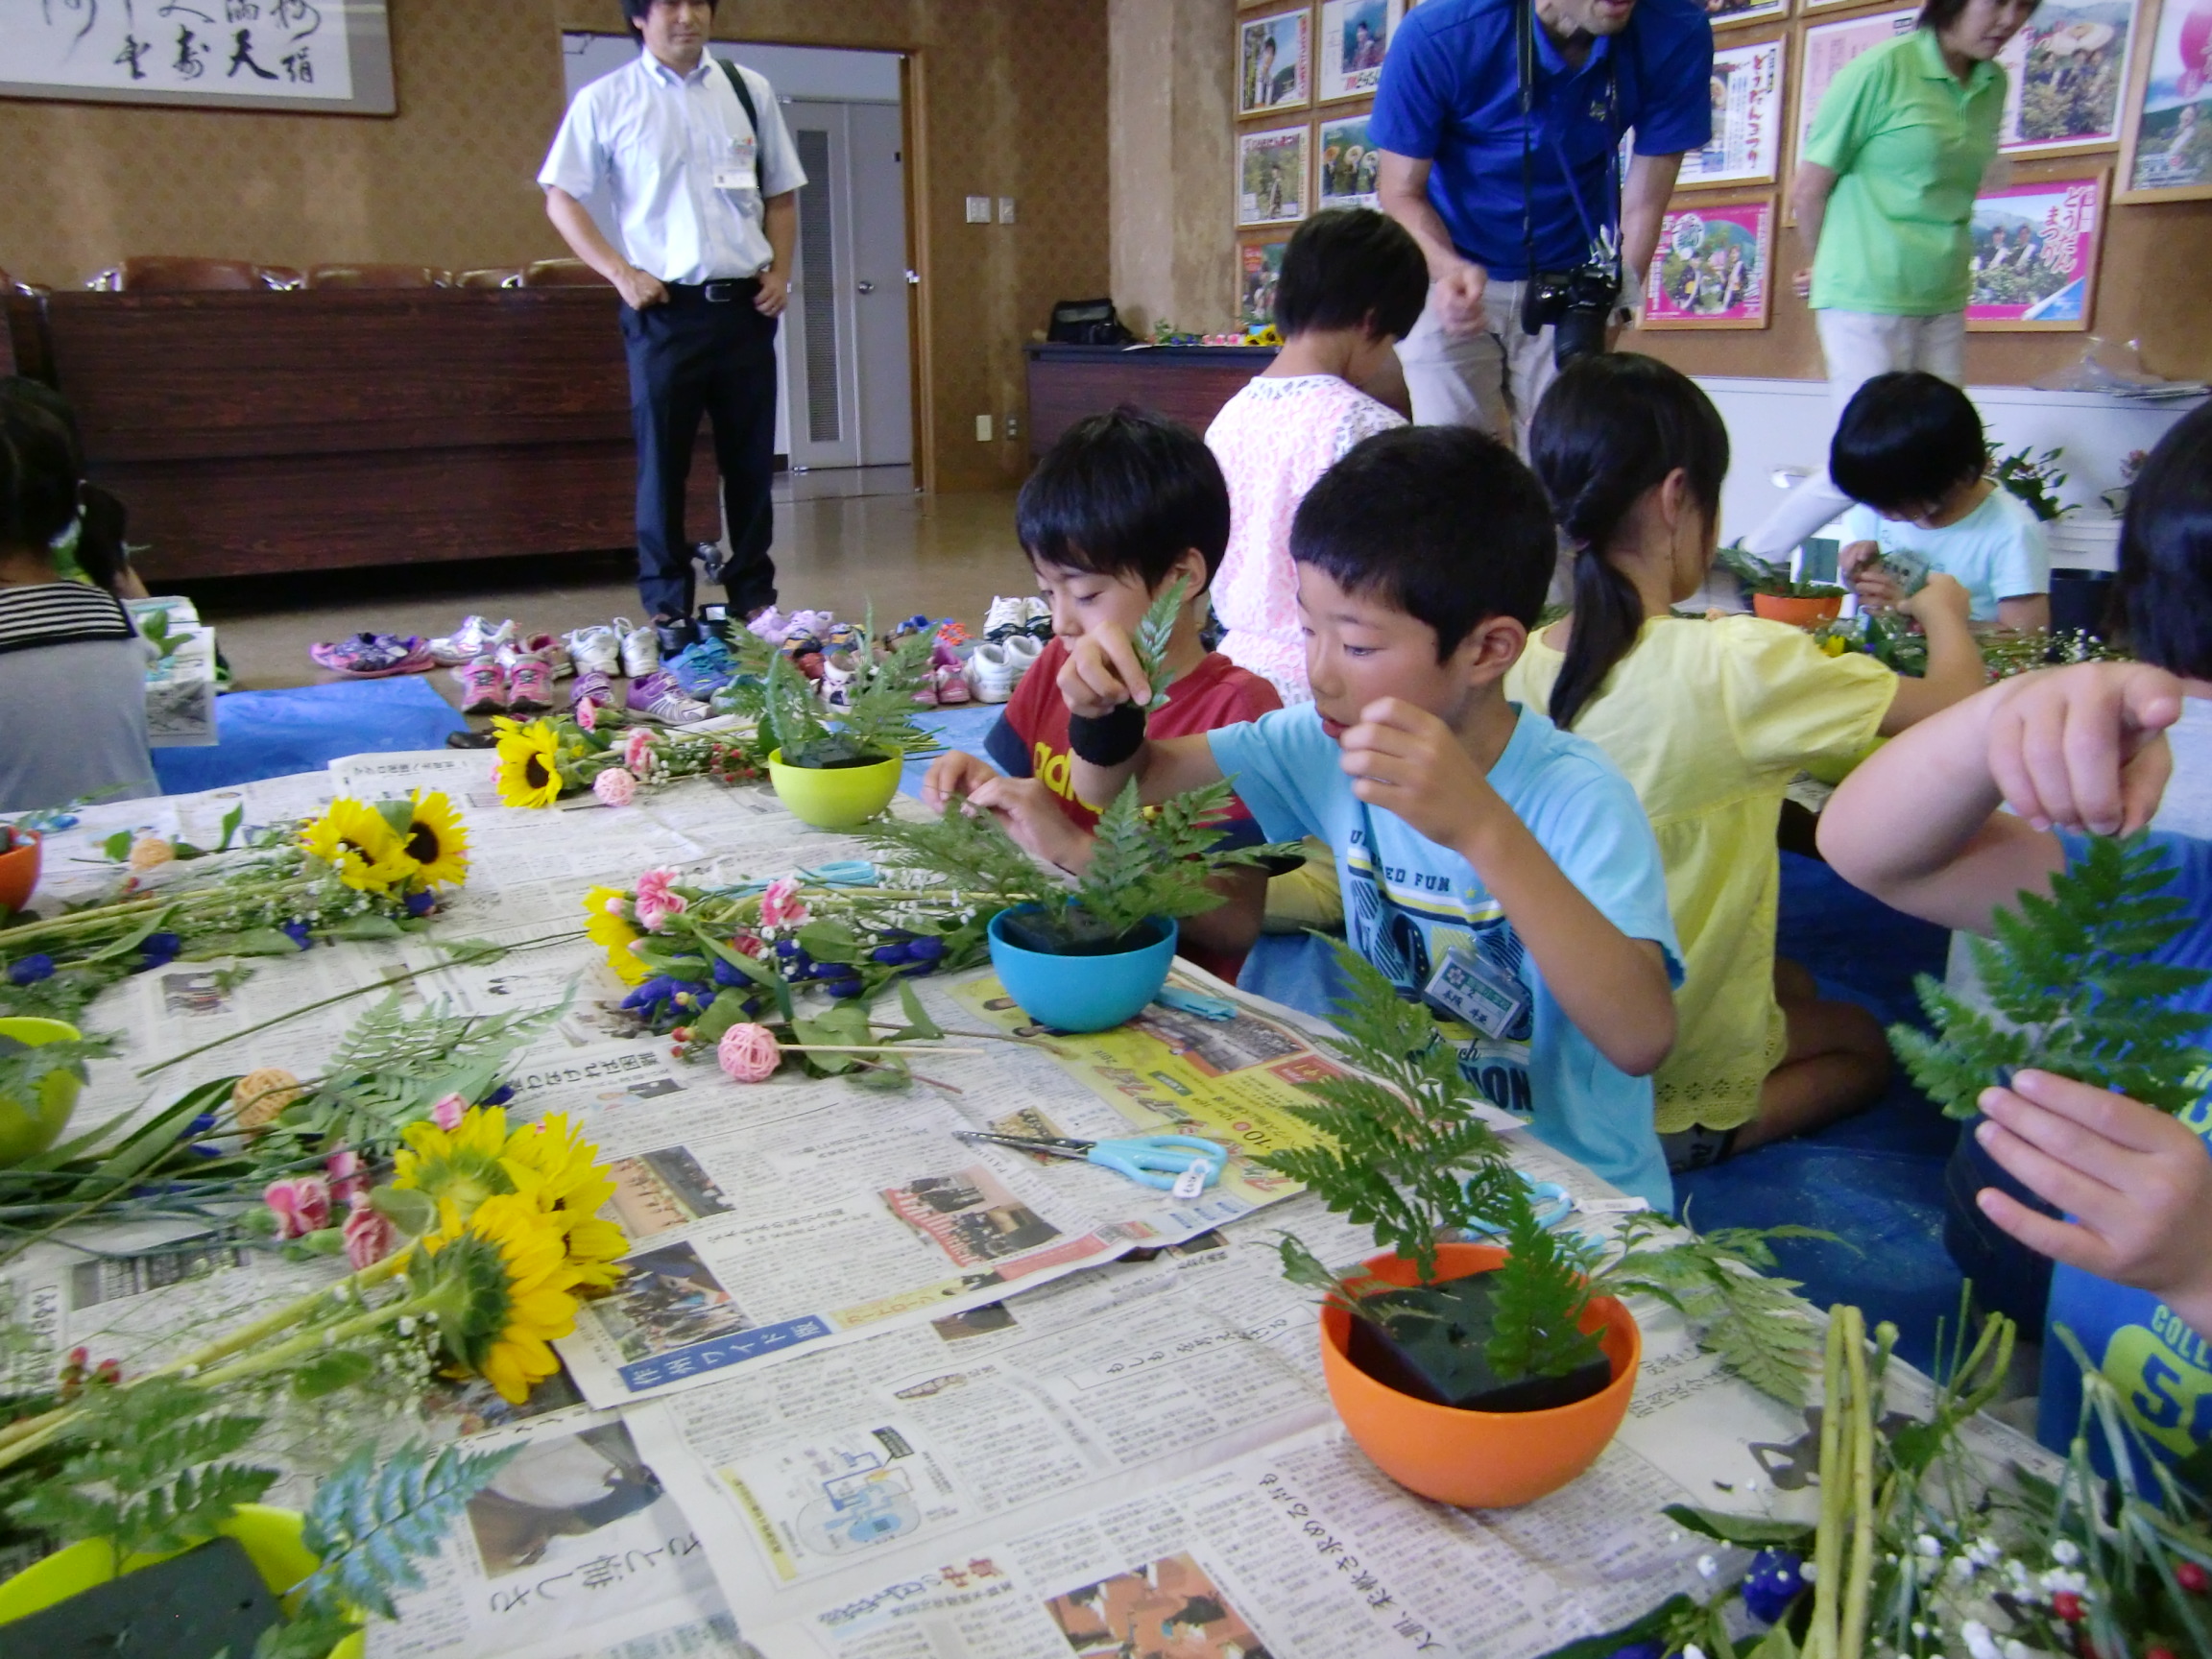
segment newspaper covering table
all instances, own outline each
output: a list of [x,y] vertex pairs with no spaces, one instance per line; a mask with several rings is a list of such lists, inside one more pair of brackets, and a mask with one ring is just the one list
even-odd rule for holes
[[[1697,1351],[1675,1314],[1639,1304],[1645,1362],[1625,1427],[1591,1472],[1519,1511],[1466,1512],[1418,1500],[1380,1476],[1342,1433],[1323,1385],[1311,1300],[1281,1278],[1272,1239],[1289,1229],[1332,1263],[1354,1262],[1372,1241],[1250,1159],[1308,1133],[1284,1108],[1332,1066],[1318,1023],[1190,973],[1191,985],[1238,1004],[1225,1023],[1154,1007],[1133,1027],[1094,1037],[1004,1043],[1026,1029],[986,971],[920,985],[926,1007],[968,1052],[930,1055],[932,1084],[886,1094],[833,1078],[742,1086],[622,1029],[603,957],[572,934],[583,890],[669,864],[705,882],[772,876],[856,854],[853,840],[801,828],[762,789],[688,783],[619,812],[588,803],[537,813],[500,808],[482,756],[443,752],[341,760],[326,773],[86,811],[83,826],[49,842],[47,902],[106,880],[92,848],[114,829],[146,827],[211,845],[233,806],[259,823],[312,811],[330,797],[445,787],[469,817],[472,875],[430,934],[305,952],[233,983],[210,964],[172,964],[112,991],[84,1022],[123,1038],[119,1058],[96,1063],[78,1123],[157,1109],[196,1081],[272,1064],[308,1073],[377,990],[477,1013],[567,1005],[516,1067],[512,1116],[570,1113],[612,1162],[632,1272],[561,1347],[567,1369],[514,1407],[482,1384],[434,1383],[419,1415],[385,1427],[526,1448],[476,1500],[397,1623],[371,1628],[377,1659],[656,1659],[755,1654],[764,1659],[1021,1659],[1157,1653],[1178,1659],[1327,1659],[1404,1652],[1519,1659],[1615,1626],[1710,1575],[1728,1552],[1664,1521],[1669,1502],[1807,1517],[1815,1421],[1752,1390]],[[82,1235],[106,1255],[46,1246],[6,1271],[7,1291],[36,1340],[26,1376],[80,1344],[134,1369],[334,1273],[145,1226]],[[967,1127],[1064,1134],[1195,1132],[1233,1148],[1222,1187],[1186,1203],[1102,1171],[954,1141]],[[1591,1230],[1615,1191],[1518,1131],[1515,1162],[1574,1194]],[[350,1448],[304,1418],[282,1447],[293,1499]],[[438,942],[466,936],[528,947],[493,963],[455,964]],[[290,1013],[290,1019],[145,1077],[154,1062]],[[2032,1445],[1993,1424],[1976,1426],[1991,1455],[2032,1461]]]

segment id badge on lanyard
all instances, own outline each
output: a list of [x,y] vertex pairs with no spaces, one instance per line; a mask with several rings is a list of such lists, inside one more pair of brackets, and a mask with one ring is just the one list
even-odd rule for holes
[[1449,950],[1423,995],[1432,1004],[1496,1041],[1503,1038],[1516,1027],[1530,1006],[1529,993],[1517,976],[1504,973],[1459,948]]
[[714,169],[714,184],[717,189],[750,191],[757,188],[757,140],[749,136],[744,138],[732,137],[729,141],[729,151]]

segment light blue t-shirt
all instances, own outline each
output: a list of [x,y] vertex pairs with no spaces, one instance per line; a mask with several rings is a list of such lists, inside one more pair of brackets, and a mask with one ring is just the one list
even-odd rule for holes
[[[1420,996],[1454,947],[1521,981],[1529,1002],[1519,1022],[1496,1039],[1477,1033],[1460,1045],[1460,1072],[1501,1107],[1529,1117],[1537,1138],[1665,1214],[1672,1212],[1671,1185],[1655,1129],[1652,1085],[1611,1065],[1561,1009],[1501,906],[1464,857],[1425,838],[1397,816],[1358,801],[1311,703],[1208,733],[1213,757],[1271,841],[1320,837],[1335,852],[1351,944],[1411,998]],[[1661,944],[1677,985],[1681,971],[1657,842],[1632,787],[1594,743],[1558,730],[1543,715],[1518,706],[1518,724],[1488,781],[1570,880],[1625,935]]]
[[1876,541],[1885,555],[1899,551],[1917,556],[1930,569],[1951,575],[1970,591],[1972,621],[1995,622],[2000,599],[2048,593],[2050,589],[2050,553],[2043,526],[2023,501],[2000,486],[1971,513],[1954,524],[1934,530],[1884,517],[1871,507],[1856,504],[1842,519],[1843,542]]

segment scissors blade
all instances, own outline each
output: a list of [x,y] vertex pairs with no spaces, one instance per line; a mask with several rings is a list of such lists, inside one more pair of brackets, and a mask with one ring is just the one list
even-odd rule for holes
[[1026,1137],[963,1130],[954,1132],[956,1137],[968,1142],[1000,1146],[1039,1155],[1078,1160],[1088,1159],[1094,1142],[1063,1138]]

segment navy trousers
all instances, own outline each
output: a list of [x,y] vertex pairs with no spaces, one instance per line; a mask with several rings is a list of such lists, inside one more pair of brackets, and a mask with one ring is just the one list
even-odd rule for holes
[[648,616],[685,617],[695,609],[693,541],[685,525],[685,487],[702,417],[710,420],[732,552],[723,575],[731,612],[739,617],[776,602],[771,497],[777,400],[776,320],[759,314],[754,302],[758,282],[749,279],[698,286],[669,285],[669,301],[642,311],[621,307],[637,453],[637,524],[639,594]]

